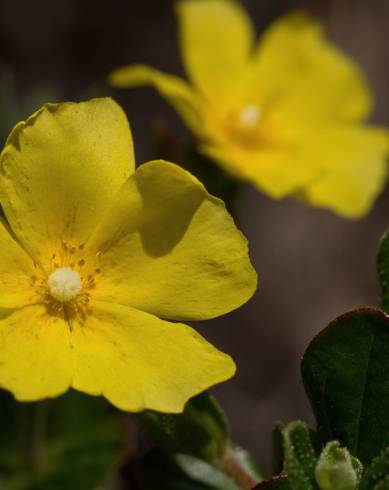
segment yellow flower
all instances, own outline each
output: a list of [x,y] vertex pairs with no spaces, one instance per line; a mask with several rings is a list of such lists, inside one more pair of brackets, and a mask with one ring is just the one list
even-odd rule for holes
[[209,195],[199,181],[179,167],[166,162],[156,161],[142,165],[135,172],[131,133],[124,113],[111,99],[97,99],[83,103],[49,104],[13,129],[1,154],[0,197],[7,220],[0,225],[0,386],[9,390],[20,400],[35,400],[58,395],[71,387],[92,395],[103,395],[121,410],[138,411],[148,408],[166,412],[179,412],[191,396],[233,375],[235,367],[230,357],[218,351],[188,326],[163,320],[198,320],[214,317],[232,310],[248,300],[256,287],[256,275],[248,258],[246,241],[237,229],[221,201]]
[[178,10],[182,56],[191,85],[176,77],[164,74],[147,66],[137,65],[119,69],[110,76],[111,83],[119,88],[151,83],[168,99],[200,140],[200,149],[216,160],[226,169],[238,177],[249,181],[274,198],[295,195],[316,206],[326,207],[347,217],[356,218],[366,213],[385,183],[387,172],[385,158],[388,152],[388,135],[385,129],[364,126],[364,122],[371,112],[372,97],[363,77],[354,63],[326,40],[321,26],[303,14],[297,13],[290,14],[273,23],[256,47],[254,28],[245,11],[234,0],[184,0],[179,3]]

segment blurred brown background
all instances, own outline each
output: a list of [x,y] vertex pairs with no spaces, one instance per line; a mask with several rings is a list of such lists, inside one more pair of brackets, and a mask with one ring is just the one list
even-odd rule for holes
[[[238,198],[238,224],[250,240],[252,257],[260,277],[260,287],[254,299],[237,312],[199,327],[205,336],[236,359],[239,369],[236,378],[215,390],[229,415],[235,440],[250,449],[264,468],[269,468],[270,434],[273,421],[279,419],[286,421],[296,418],[312,420],[299,375],[299,360],[309,340],[335,316],[357,306],[378,303],[378,291],[375,269],[375,256],[379,238],[389,224],[389,190],[380,197],[373,212],[366,218],[357,222],[345,221],[328,212],[310,208],[291,200],[275,202],[259,194],[250,185],[242,185]],[[46,101],[79,100],[101,95],[113,95],[125,108],[132,124],[138,163],[154,157],[151,125],[153,119],[164,119],[184,139],[189,137],[173,110],[150,88],[115,92],[106,85],[105,79],[110,70],[124,64],[143,62],[173,73],[182,74],[172,4],[169,0],[0,0],[0,136],[2,140],[17,120],[24,118]],[[243,3],[253,16],[259,33],[277,16],[291,9],[304,8],[323,20],[331,37],[347,52],[354,56],[365,70],[376,94],[377,105],[373,122],[389,125],[389,3],[384,0],[248,0]]]

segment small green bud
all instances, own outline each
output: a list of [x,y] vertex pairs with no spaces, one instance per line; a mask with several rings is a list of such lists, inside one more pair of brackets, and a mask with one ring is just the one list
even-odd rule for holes
[[321,454],[315,470],[315,474],[316,480],[321,490],[356,490],[358,486],[362,470],[361,463],[356,459],[352,457],[346,448],[342,448],[338,441],[332,441],[327,444]]

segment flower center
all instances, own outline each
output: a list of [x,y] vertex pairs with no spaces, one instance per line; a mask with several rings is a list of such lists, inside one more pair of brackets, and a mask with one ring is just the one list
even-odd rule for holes
[[258,106],[251,104],[253,105],[248,105],[244,107],[240,110],[238,118],[239,118],[239,124],[242,129],[250,129],[256,126],[260,121],[262,114],[261,110]]
[[62,268],[57,268],[49,277],[47,281],[48,286],[51,296],[57,300],[61,302],[66,302],[71,300],[75,298],[81,292],[82,288],[82,284],[81,279],[79,273],[68,267]]

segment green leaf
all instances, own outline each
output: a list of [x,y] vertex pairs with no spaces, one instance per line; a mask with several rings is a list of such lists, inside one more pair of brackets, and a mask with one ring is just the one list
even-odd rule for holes
[[316,488],[314,474],[317,460],[314,452],[310,438],[310,433],[304,422],[296,421],[290,424],[283,430],[284,440],[285,462],[290,485],[293,490],[312,490]]
[[208,487],[187,477],[174,460],[171,455],[159,449],[154,449],[143,457],[137,464],[135,468],[137,477],[137,482],[134,486],[143,490],[210,490]]
[[389,232],[386,232],[381,241],[378,254],[377,261],[377,268],[380,281],[381,289],[382,306],[384,310],[389,312]]
[[321,490],[356,490],[359,483],[362,472],[362,466],[358,460],[352,457],[346,448],[341,448],[339,441],[332,441],[327,444],[320,456],[315,473],[317,482]]
[[209,393],[205,392],[189,400],[182,414],[162,414],[155,412],[145,412],[142,417],[153,442],[159,447],[168,451],[188,454],[209,461],[219,457],[225,452],[228,435],[228,427],[225,415],[215,399]]
[[386,476],[383,480],[375,485],[374,490],[389,490],[389,476]]
[[254,490],[291,490],[292,487],[289,484],[289,482],[287,476],[286,476],[280,475],[282,476],[276,476],[269,480],[262,482],[256,486]]
[[373,459],[370,466],[365,470],[361,483],[359,490],[389,490],[389,447],[387,447],[377,456]]
[[302,374],[305,388],[317,420],[319,437],[322,445],[332,440],[338,440],[365,465],[387,445],[389,438],[389,317],[379,310],[365,308],[348,313],[338,318],[317,336],[307,349],[302,362]]
[[274,426],[272,433],[272,475],[278,475],[282,473],[284,465],[284,449],[283,444],[284,438],[283,434],[284,426],[281,422],[277,422]]
[[[180,454],[183,459],[184,455],[192,457],[188,461],[195,461],[196,469],[204,463],[204,472],[211,466],[205,463],[212,463],[214,470],[212,474],[222,473],[226,478],[232,475],[238,481],[250,482],[252,486],[264,478],[253,459],[247,451],[230,443],[228,439],[228,428],[225,416],[219,405],[211,395],[204,392],[188,402],[183,413],[176,415],[162,414],[154,412],[146,412],[142,417],[152,441],[157,447],[167,453],[173,458],[176,454]],[[196,483],[200,481],[197,474]],[[162,477],[156,481],[160,483]]]
[[190,455],[178,454],[173,457],[179,466],[180,466],[187,476],[195,480],[208,485],[212,488],[223,490],[239,490],[239,488],[232,479],[222,472],[211,465]]
[[143,458],[139,466],[141,486],[142,490],[241,490],[232,479],[213,466],[193,456],[181,454],[176,454],[172,455],[160,450],[153,450]]
[[78,490],[93,489],[111,471],[117,468],[122,460],[126,446],[123,415],[113,408],[102,398],[91,397],[73,391],[57,399],[36,403],[17,403],[8,393],[0,392],[0,478],[2,490],[63,490],[67,489]]

